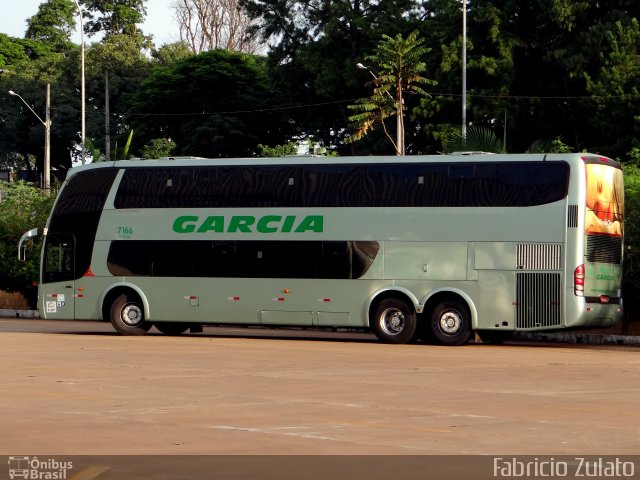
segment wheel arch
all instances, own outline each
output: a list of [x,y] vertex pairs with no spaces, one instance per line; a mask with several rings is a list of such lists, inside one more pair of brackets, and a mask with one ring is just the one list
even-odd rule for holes
[[364,307],[363,317],[366,325],[372,328],[371,321],[371,310],[374,305],[383,299],[392,297],[396,298],[400,298],[407,301],[414,306],[417,314],[422,313],[422,306],[415,295],[408,289],[401,287],[386,287],[376,291],[370,295]]
[[433,310],[438,304],[448,299],[454,299],[464,301],[469,309],[471,317],[471,329],[474,330],[478,328],[478,313],[475,303],[467,293],[461,290],[454,288],[439,288],[431,291],[421,299],[420,303],[423,307],[421,313],[427,314]]
[[103,320],[108,319],[109,317],[109,310],[113,301],[120,295],[132,291],[140,298],[144,309],[144,317],[146,321],[151,321],[151,314],[148,300],[142,289],[138,286],[132,283],[126,282],[121,282],[112,285],[102,293],[99,304],[101,305],[101,309]]

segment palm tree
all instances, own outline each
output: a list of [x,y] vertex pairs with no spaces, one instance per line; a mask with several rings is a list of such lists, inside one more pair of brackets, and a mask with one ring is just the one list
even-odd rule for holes
[[[424,39],[418,38],[418,32],[414,31],[405,40],[400,33],[393,38],[387,35],[383,35],[382,40],[378,43],[375,54],[366,58],[376,65],[378,73],[374,73],[362,64],[358,64],[359,68],[367,69],[373,77],[373,93],[370,97],[358,99],[354,105],[349,105],[348,108],[360,112],[348,118],[355,124],[356,130],[347,140],[351,142],[359,140],[367,134],[376,124],[381,124],[385,134],[394,147],[397,155],[404,155],[405,151],[404,138],[404,93],[411,93],[424,96],[429,94],[419,85],[436,85],[435,81],[427,79],[421,75],[426,69],[426,63],[421,60],[423,56],[431,50],[423,45]],[[384,121],[387,117],[397,116],[397,128],[395,141],[388,131]]]
[[[491,129],[483,126],[476,126],[472,125],[467,127],[465,135],[460,129],[455,129],[449,132],[443,139],[443,153],[466,152],[507,153],[504,141],[499,139]],[[573,150],[561,140],[560,136],[553,139],[540,139],[536,140],[527,148],[526,153],[569,153]]]

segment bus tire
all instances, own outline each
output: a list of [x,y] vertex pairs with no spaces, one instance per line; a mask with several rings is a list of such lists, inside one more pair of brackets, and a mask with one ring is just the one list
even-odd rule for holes
[[370,323],[378,339],[386,343],[401,344],[411,342],[415,336],[417,325],[417,319],[415,309],[408,302],[398,298],[389,297],[379,301],[372,310],[370,319]]
[[151,328],[152,324],[144,319],[144,308],[138,296],[133,294],[122,294],[114,299],[110,309],[110,319],[112,324],[117,332],[123,335],[143,335]]
[[444,301],[436,306],[431,313],[430,320],[431,333],[436,342],[443,345],[456,346],[465,344],[469,340],[471,333],[471,316],[468,306],[463,301],[452,299]]
[[185,323],[179,322],[157,322],[153,324],[160,332],[166,335],[172,336],[176,336],[182,334],[190,328],[190,325]]
[[480,338],[483,343],[490,344],[501,344],[507,341],[512,337],[514,333],[513,331],[497,330],[476,330],[476,332]]

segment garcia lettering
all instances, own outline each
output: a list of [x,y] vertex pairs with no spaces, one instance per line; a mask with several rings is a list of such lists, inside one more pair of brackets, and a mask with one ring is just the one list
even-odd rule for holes
[[307,232],[322,233],[324,226],[324,217],[319,215],[313,215],[301,217],[294,216],[267,215],[262,217],[246,216],[209,216],[202,218],[192,215],[178,216],[173,223],[173,231],[177,233],[206,233],[210,232],[221,233],[262,233],[267,234],[280,232],[285,233],[303,233]]

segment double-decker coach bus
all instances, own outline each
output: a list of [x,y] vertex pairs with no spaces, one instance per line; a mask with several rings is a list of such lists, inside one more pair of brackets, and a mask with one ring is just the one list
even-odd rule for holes
[[[205,324],[281,326],[370,329],[384,342],[404,343],[420,337],[448,345],[464,344],[474,331],[485,341],[502,342],[513,333],[612,326],[622,315],[621,266],[623,251],[623,177],[618,162],[591,154],[524,155],[467,155],[339,158],[285,157],[274,159],[178,159],[136,160],[91,164],[70,170],[57,198],[44,233],[38,301],[39,314],[46,319],[109,320],[120,334],[141,335],[154,326],[166,335],[198,330]],[[20,243],[39,232],[34,229],[24,235]]]

